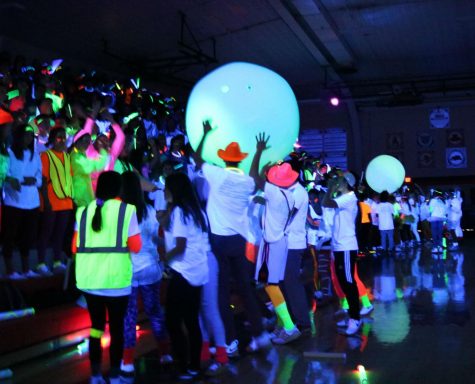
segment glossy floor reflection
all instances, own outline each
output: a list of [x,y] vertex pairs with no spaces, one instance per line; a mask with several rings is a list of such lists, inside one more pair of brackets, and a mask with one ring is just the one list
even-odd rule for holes
[[[316,316],[316,335],[306,337],[287,346],[274,347],[255,355],[244,355],[231,363],[229,372],[218,377],[201,381],[213,383],[282,383],[314,383],[323,384],[363,382],[355,369],[359,365],[366,367],[367,383],[475,383],[470,367],[475,357],[475,329],[470,313],[474,298],[475,264],[473,258],[475,251],[475,240],[466,240],[459,250],[433,255],[428,248],[417,248],[392,256],[369,256],[361,260],[358,267],[362,280],[366,283],[374,304],[374,311],[364,319],[363,326],[357,337],[349,337],[339,334],[335,321],[336,307],[333,303],[319,309]],[[39,383],[50,382],[87,383],[87,373],[86,356],[64,356],[65,351],[62,356],[49,356],[36,363],[35,375],[24,374],[17,382]],[[173,382],[167,372],[160,369],[155,351],[150,350],[136,361],[137,372],[135,383]],[[305,358],[304,353],[308,351],[346,353],[346,359],[336,358]],[[40,370],[42,366],[56,367],[63,375],[61,379],[55,380],[46,369]],[[142,338],[140,342],[153,344],[149,335]],[[29,366],[25,365],[21,368],[27,372]]]

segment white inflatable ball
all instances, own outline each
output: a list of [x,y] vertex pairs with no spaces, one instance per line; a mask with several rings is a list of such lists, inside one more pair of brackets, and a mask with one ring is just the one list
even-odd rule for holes
[[289,84],[278,74],[264,67],[249,63],[241,62],[234,62],[220,67],[203,77],[194,87],[188,100],[186,112],[186,122],[187,134],[192,147],[195,151],[203,135],[203,121],[209,120],[213,130],[208,134],[203,149],[203,158],[209,163],[224,166],[223,160],[218,157],[217,150],[226,148],[230,142],[238,142],[242,152],[250,154],[242,161],[241,168],[248,173],[255,152],[256,142],[255,138],[261,131],[271,136],[269,142],[270,148],[264,152],[260,163],[261,167],[268,162],[275,162],[284,158],[293,150],[293,145],[298,137],[299,129],[299,113],[296,98]]

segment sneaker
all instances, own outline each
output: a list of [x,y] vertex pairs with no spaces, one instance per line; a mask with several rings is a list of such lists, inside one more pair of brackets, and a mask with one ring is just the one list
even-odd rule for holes
[[205,375],[210,377],[214,377],[219,375],[227,371],[228,369],[228,364],[225,364],[217,362],[213,362],[207,369],[205,372]]
[[30,269],[29,271],[25,273],[25,276],[28,278],[37,278],[41,276],[39,273],[37,273]]
[[199,375],[199,371],[192,370],[188,369],[187,371],[182,373],[178,375],[177,379],[181,381],[190,381],[196,379]]
[[271,333],[271,335],[270,333],[271,338],[278,337],[283,329],[283,327],[279,326],[277,326]]
[[229,358],[230,357],[238,357],[239,355],[239,342],[238,340],[234,340],[228,345],[226,345],[226,352]]
[[125,374],[127,376],[134,373],[135,369],[134,368],[134,364],[124,364],[122,360],[121,362],[121,367],[120,365],[121,374]]
[[53,270],[57,273],[62,273],[66,271],[66,265],[60,261],[55,261],[53,265]]
[[360,315],[363,316],[365,316],[369,314],[374,310],[374,306],[372,305],[371,305],[367,307],[362,307],[360,311]]
[[90,384],[106,384],[106,383],[105,379],[101,376],[92,376],[90,379]]
[[342,315],[346,315],[348,313],[348,309],[340,308],[339,310],[334,313],[335,317],[342,316]]
[[348,318],[347,320],[346,318],[341,320],[336,323],[337,327],[347,327],[348,325]]
[[353,319],[349,319],[348,326],[345,332],[346,335],[352,335],[356,333],[359,329],[361,325],[361,322],[358,320]]
[[36,269],[36,272],[40,274],[40,275],[47,276],[51,276],[52,274],[52,273],[46,265],[45,263],[40,263]]
[[110,376],[109,380],[109,384],[122,384],[123,382],[120,377],[116,377],[112,378]]
[[439,251],[438,252],[438,247],[436,246],[435,245],[432,249],[432,253],[438,253]]
[[267,332],[263,332],[262,334],[257,337],[252,337],[251,341],[247,347],[246,346],[246,350],[250,353],[253,353],[263,349],[271,345],[270,335]]
[[173,363],[173,357],[169,354],[165,354],[160,357],[160,364],[163,365],[169,365]]
[[8,275],[8,279],[13,280],[23,280],[27,278],[24,274],[16,272],[11,273],[13,274]]
[[301,332],[299,330],[295,325],[292,330],[288,331],[287,332],[284,328],[278,337],[271,339],[272,343],[279,345],[282,345],[287,344],[297,339],[301,336]]

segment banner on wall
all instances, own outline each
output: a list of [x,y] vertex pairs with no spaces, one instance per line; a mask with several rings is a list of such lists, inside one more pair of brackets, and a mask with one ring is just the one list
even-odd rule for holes
[[433,168],[435,164],[434,155],[434,151],[420,151],[417,156],[418,160],[418,167],[421,168]]
[[446,133],[446,137],[447,147],[462,147],[465,145],[464,140],[464,134],[463,130],[447,130]]
[[394,133],[388,133],[386,142],[388,151],[389,150],[396,150],[396,151],[404,148],[403,133],[401,132],[396,132]]
[[418,132],[417,135],[417,146],[422,149],[428,149],[433,148],[434,144],[434,138],[431,132]]
[[461,147],[459,148],[446,148],[446,167],[449,168],[466,168],[467,166],[467,158],[466,149],[465,147]]
[[449,108],[443,108],[439,107],[431,110],[429,114],[429,118],[430,126],[431,128],[440,129],[445,129],[450,127],[450,115]]

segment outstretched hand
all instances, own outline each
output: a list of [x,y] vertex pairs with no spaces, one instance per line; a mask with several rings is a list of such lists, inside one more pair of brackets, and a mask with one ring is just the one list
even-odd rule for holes
[[268,146],[268,142],[270,138],[270,134],[266,139],[266,135],[265,132],[261,132],[263,133],[259,133],[256,137],[256,150],[261,152],[270,148],[270,146]]

